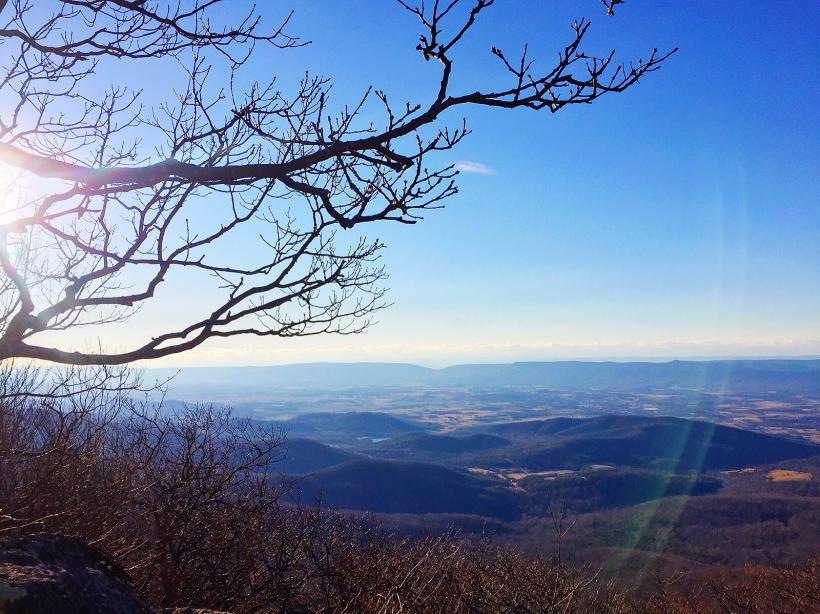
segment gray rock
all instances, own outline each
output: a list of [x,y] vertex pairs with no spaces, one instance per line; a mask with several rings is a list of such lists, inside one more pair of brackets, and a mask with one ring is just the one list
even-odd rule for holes
[[0,543],[0,614],[94,614],[98,613],[147,614],[153,611],[134,594],[126,573],[79,539],[47,534],[8,539]]

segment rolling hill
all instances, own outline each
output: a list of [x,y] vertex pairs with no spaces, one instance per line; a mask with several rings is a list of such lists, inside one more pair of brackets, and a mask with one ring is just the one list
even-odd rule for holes
[[313,437],[332,440],[354,440],[358,438],[389,438],[422,430],[410,422],[382,412],[366,412],[324,413],[320,412],[304,414],[281,423],[289,437]]
[[[303,473],[298,486],[302,502],[320,498],[326,506],[391,514],[468,514],[503,520],[538,511],[546,499],[561,500],[568,509],[582,513],[681,495],[706,495],[722,488],[715,471],[761,465],[820,455],[820,446],[705,422],[663,417],[605,416],[587,419],[566,418],[503,423],[465,429],[447,435],[412,431],[414,425],[383,414],[312,414],[292,421],[302,427],[342,434],[352,443],[342,450],[306,440],[295,440],[295,457],[287,461],[293,473]],[[371,436],[397,434],[388,440],[372,443]]]
[[355,455],[310,439],[295,438],[286,440],[285,449],[285,458],[277,467],[283,474],[304,474],[328,468],[356,458]]
[[594,464],[604,464],[650,469],[668,472],[685,472],[736,468],[820,454],[820,447],[812,444],[705,422],[665,417],[603,416],[589,419],[563,419],[506,423],[481,427],[481,431],[511,439],[514,445],[489,452],[485,455],[486,466],[517,466],[532,471],[566,468],[575,469]]
[[522,502],[520,494],[504,484],[476,476],[464,471],[434,464],[367,459],[357,459],[305,476],[298,484],[298,495],[303,503],[321,499],[322,505],[345,509],[389,513],[425,514],[430,513],[453,513],[472,514],[501,519],[511,519],[520,516]]
[[380,454],[397,455],[409,457],[415,454],[452,455],[480,452],[511,445],[510,440],[491,434],[478,433],[460,437],[428,433],[409,433],[404,435],[381,442],[366,451],[370,454]]

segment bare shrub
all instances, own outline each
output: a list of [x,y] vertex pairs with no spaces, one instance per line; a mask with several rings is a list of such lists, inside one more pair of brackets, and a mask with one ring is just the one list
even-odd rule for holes
[[[234,416],[229,409],[196,404],[165,413],[151,403],[134,401],[135,380],[125,372],[63,374],[61,387],[35,369],[0,373],[0,384],[7,393],[0,406],[0,538],[48,531],[79,537],[109,557],[127,573],[139,593],[152,605],[166,607],[202,607],[241,612],[473,613],[538,612],[682,613],[722,609],[733,612],[809,611],[817,607],[817,563],[802,570],[763,570],[738,578],[716,577],[706,590],[685,590],[663,578],[647,597],[628,599],[593,574],[568,567],[557,557],[529,557],[514,549],[467,541],[449,533],[399,540],[372,520],[294,504],[287,496],[291,481],[279,473],[278,462],[286,452],[280,431]],[[557,531],[563,538],[567,526],[562,515],[551,515]],[[85,386],[88,381],[108,381],[109,386]],[[57,389],[77,391],[72,395],[58,394]]]
[[820,559],[814,558],[804,565],[788,569],[753,568],[746,570],[739,579],[727,573],[708,584],[709,595],[722,611],[740,614],[764,614],[774,612],[781,614],[795,614],[807,612],[820,612]]
[[[11,535],[49,530],[79,536],[108,554],[132,576],[141,592],[160,604],[218,599],[230,603],[234,599],[231,588],[241,586],[243,598],[258,588],[246,585],[268,561],[256,560],[269,544],[264,540],[275,526],[280,497],[287,485],[274,470],[282,454],[280,433],[233,416],[229,409],[195,405],[167,415],[149,403],[133,401],[126,390],[93,388],[86,393],[59,397],[9,395],[0,406],[0,534]],[[7,383],[32,381],[18,373],[7,377]]]

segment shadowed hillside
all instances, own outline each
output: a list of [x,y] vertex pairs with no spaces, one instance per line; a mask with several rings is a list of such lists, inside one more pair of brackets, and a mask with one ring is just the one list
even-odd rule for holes
[[327,445],[308,439],[297,438],[287,440],[285,455],[279,466],[284,474],[301,474],[316,471],[340,464],[356,457],[355,455]]
[[323,504],[339,508],[387,513],[456,513],[475,514],[504,519],[516,518],[519,514],[521,501],[519,495],[507,486],[439,465],[420,463],[362,459],[350,461],[307,476],[297,484],[302,501],[322,500]]
[[421,430],[419,427],[409,422],[382,412],[348,412],[344,413],[311,413],[301,415],[286,421],[281,424],[290,437],[314,437],[319,439],[342,440],[354,440],[358,438],[368,438],[373,439],[388,438]]
[[293,454],[287,465],[291,472],[307,474],[299,480],[302,501],[321,499],[326,506],[391,514],[462,514],[491,517],[497,520],[516,518],[522,512],[540,517],[546,501],[558,501],[575,514],[620,507],[677,495],[699,496],[717,492],[723,483],[716,472],[810,457],[820,454],[820,447],[807,443],[704,422],[662,417],[603,416],[598,418],[537,420],[496,424],[443,434],[410,432],[374,442],[375,436],[415,427],[382,414],[313,414],[292,422],[325,429],[317,432],[329,440],[344,434],[345,450],[301,439],[295,442]]
[[480,430],[512,439],[514,445],[502,451],[488,452],[485,458],[488,464],[515,465],[534,471],[562,468],[578,468],[592,464],[609,464],[669,471],[693,471],[735,468],[796,458],[808,457],[820,453],[820,447],[812,444],[704,422],[665,417],[604,416],[590,419],[560,419],[491,425]]
[[425,433],[412,433],[382,442],[367,451],[372,454],[397,454],[406,455],[414,453],[440,455],[453,455],[478,452],[509,446],[511,442],[507,439],[495,435],[481,433],[473,434],[463,437]]

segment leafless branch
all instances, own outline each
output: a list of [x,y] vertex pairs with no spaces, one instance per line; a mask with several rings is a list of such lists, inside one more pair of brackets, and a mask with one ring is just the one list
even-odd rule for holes
[[[383,244],[349,231],[380,220],[414,224],[457,192],[457,171],[441,157],[470,134],[464,119],[449,127],[445,118],[470,106],[558,111],[567,106],[591,103],[606,94],[623,92],[660,67],[669,54],[656,51],[632,64],[618,64],[612,53],[598,58],[581,50],[591,23],[580,19],[552,67],[538,71],[526,48],[517,60],[494,46],[491,50],[507,80],[466,92],[452,91],[453,51],[493,4],[493,0],[399,3],[421,23],[418,49],[422,59],[441,66],[431,102],[395,104],[382,90],[370,89],[352,104],[340,106],[332,100],[329,80],[306,74],[294,92],[285,95],[274,79],[245,86],[253,57],[306,44],[289,33],[290,14],[268,29],[253,7],[233,25],[217,23],[219,0],[174,3],[115,0],[56,0],[49,13],[25,0],[9,0],[0,11],[0,44],[4,59],[0,88],[7,102],[0,110],[0,163],[39,180],[39,187],[21,200],[0,227],[0,359],[21,358],[85,365],[120,364],[185,352],[213,338],[246,335],[281,337],[363,331],[385,303],[379,254]],[[93,328],[130,318],[143,304],[159,300],[159,288],[190,278],[211,279],[211,290],[191,303],[191,320],[180,327],[150,332],[125,351],[71,351],[53,333],[84,326]],[[182,85],[166,103],[145,107],[140,93],[118,83],[101,93],[92,77],[104,66],[150,62],[163,62]],[[232,250],[238,237],[256,236],[256,249]],[[380,115],[381,123],[363,120]]]

